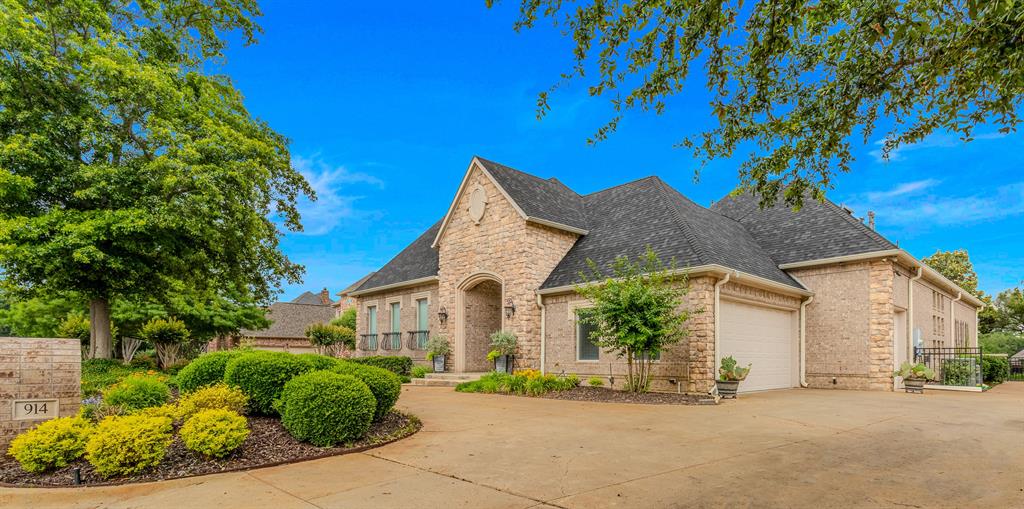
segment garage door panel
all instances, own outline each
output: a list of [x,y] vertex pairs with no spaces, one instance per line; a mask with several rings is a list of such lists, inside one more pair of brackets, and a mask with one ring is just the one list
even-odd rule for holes
[[719,338],[722,357],[732,356],[742,365],[752,364],[753,368],[747,380],[740,384],[741,391],[748,391],[794,387],[794,359],[795,345],[793,312],[738,302],[723,300],[720,324],[722,328]]

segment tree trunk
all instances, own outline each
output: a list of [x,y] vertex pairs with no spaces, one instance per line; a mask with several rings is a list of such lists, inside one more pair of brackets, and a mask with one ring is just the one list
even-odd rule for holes
[[103,298],[95,298],[90,301],[90,358],[102,358],[107,359],[112,358],[112,340],[109,303],[107,299]]

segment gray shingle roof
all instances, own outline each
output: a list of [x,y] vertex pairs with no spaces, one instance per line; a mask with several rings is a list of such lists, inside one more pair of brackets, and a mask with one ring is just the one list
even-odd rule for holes
[[308,291],[306,291],[291,301],[291,303],[302,304],[319,305],[323,305],[322,297],[319,293],[315,293]]
[[585,208],[591,223],[590,235],[582,236],[549,276],[542,288],[561,287],[579,282],[579,272],[587,270],[587,259],[593,260],[606,271],[620,255],[636,259],[649,245],[665,263],[673,259],[680,268],[709,264],[718,264],[798,288],[803,288],[778,267],[776,262],[759,247],[754,239],[739,223],[694,203],[655,176],[584,196]]
[[276,302],[269,307],[267,316],[272,322],[268,328],[263,330],[240,330],[241,335],[247,337],[276,338],[283,338],[294,339],[305,338],[305,331],[308,326],[314,323],[327,323],[335,317],[335,311],[331,305],[313,304],[305,304],[290,302]]
[[820,202],[811,198],[805,199],[803,207],[797,212],[781,203],[763,210],[759,206],[757,197],[749,194],[725,198],[714,205],[712,209],[739,222],[779,264],[784,264],[885,250],[896,249],[895,245],[830,201]]
[[346,296],[350,293],[354,292],[377,272],[370,272],[337,294],[340,296]]
[[438,251],[431,246],[441,226],[441,221],[438,221],[411,244],[365,281],[356,291],[363,291],[371,289],[437,275],[439,270]]
[[584,210],[583,198],[556,179],[543,179],[480,157],[476,157],[480,162],[523,211],[529,217],[545,220],[588,231],[588,218]]

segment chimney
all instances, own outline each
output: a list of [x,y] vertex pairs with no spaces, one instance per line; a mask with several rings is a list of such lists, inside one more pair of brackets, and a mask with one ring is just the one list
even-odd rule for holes
[[325,305],[328,305],[332,303],[332,302],[330,298],[330,294],[327,288],[323,288],[320,294],[321,303]]
[[868,217],[868,227],[873,230],[875,229],[875,215],[874,211],[868,211],[867,215]]

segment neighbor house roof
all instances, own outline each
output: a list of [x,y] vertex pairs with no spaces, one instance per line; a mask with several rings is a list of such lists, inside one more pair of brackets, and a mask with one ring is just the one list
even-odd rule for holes
[[1022,350],[1011,356],[1009,357],[1012,359],[1016,359],[1021,358],[1019,359],[1024,359],[1024,350]]
[[895,245],[855,218],[849,210],[840,207],[828,200],[819,201],[808,196],[798,212],[781,202],[763,210],[759,205],[759,198],[749,194],[727,197],[713,205],[712,210],[739,222],[768,254],[780,264],[785,264],[896,249]]
[[323,293],[315,293],[308,291],[306,291],[300,295],[291,301],[291,303],[300,304],[323,305],[325,297],[328,301],[326,304],[334,303],[329,298],[329,294],[326,298]]
[[[271,305],[268,309],[267,317],[272,323],[267,329],[259,330],[242,330],[241,335],[247,337],[274,338],[294,339],[305,338],[305,331],[308,326],[315,323],[327,323],[335,317],[335,311],[331,305],[317,304],[309,304],[290,302],[278,302]],[[319,296],[316,297],[319,303]]]

